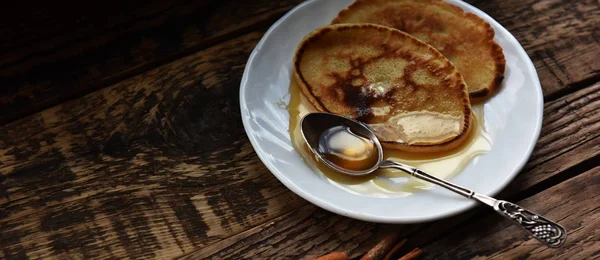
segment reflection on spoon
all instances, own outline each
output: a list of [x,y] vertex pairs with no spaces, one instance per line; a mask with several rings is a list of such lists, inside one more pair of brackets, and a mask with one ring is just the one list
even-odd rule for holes
[[378,162],[377,151],[373,149],[374,145],[371,140],[363,137],[352,132],[349,127],[343,126],[336,126],[324,131],[319,140],[319,144],[318,151],[328,160],[347,169],[359,171],[368,169]]

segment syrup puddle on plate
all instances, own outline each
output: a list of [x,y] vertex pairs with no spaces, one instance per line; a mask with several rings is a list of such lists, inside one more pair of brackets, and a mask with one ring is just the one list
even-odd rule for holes
[[[300,129],[300,120],[308,113],[317,111],[301,92],[294,79],[292,79],[290,89],[290,101],[287,107],[290,115],[289,131],[292,143],[295,149],[309,166],[332,184],[352,193],[364,196],[379,197],[402,197],[432,188],[432,184],[417,179],[399,170],[387,169],[380,169],[371,174],[364,176],[347,176],[334,171],[316,159],[304,141]],[[474,128],[470,131],[468,139],[458,147],[447,152],[439,153],[410,153],[383,148],[383,155],[384,159],[395,161],[416,167],[430,174],[443,179],[448,179],[458,174],[475,158],[490,151],[492,146],[491,138],[485,130],[483,119],[483,105],[476,105],[472,107],[475,115]]]

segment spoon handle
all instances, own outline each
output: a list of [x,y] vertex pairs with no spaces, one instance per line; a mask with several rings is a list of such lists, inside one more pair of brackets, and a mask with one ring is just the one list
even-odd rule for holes
[[559,247],[566,241],[566,231],[562,226],[539,215],[510,202],[495,199],[485,195],[474,192],[474,191],[433,176],[423,171],[411,166],[391,161],[382,161],[379,166],[381,168],[395,168],[406,172],[417,178],[436,184],[463,196],[475,200],[492,207],[497,213],[511,220],[515,224],[523,228],[538,240],[550,247]]

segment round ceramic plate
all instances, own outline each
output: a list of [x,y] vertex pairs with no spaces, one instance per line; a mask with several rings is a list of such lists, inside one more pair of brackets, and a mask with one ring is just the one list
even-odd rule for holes
[[[399,198],[378,198],[351,193],[330,183],[304,163],[292,145],[288,130],[289,114],[282,102],[288,103],[293,53],[301,39],[316,28],[330,23],[339,11],[351,4],[354,0],[311,0],[303,3],[289,12],[271,27],[254,49],[246,65],[240,88],[240,103],[243,123],[247,134],[257,154],[270,171],[286,186],[295,193],[318,206],[341,215],[367,221],[387,223],[411,223],[428,221],[457,214],[474,206],[474,202],[437,187],[430,190]],[[491,24],[496,34],[495,39],[503,49],[507,64],[502,90],[484,104],[485,126],[493,141],[492,151],[475,159],[459,174],[450,180],[486,195],[494,195],[507,185],[517,174],[528,160],[540,133],[543,108],[543,100],[540,83],[533,64],[520,44],[505,28],[483,12],[459,0],[447,0],[468,12],[474,13]]]

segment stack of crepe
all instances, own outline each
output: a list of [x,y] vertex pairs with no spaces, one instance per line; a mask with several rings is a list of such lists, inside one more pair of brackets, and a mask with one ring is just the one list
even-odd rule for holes
[[434,152],[447,151],[460,145],[472,130],[475,121],[470,103],[483,102],[499,90],[503,77],[505,64],[503,52],[499,45],[493,40],[494,32],[490,25],[476,15],[463,12],[460,8],[440,0],[359,0],[340,12],[330,25],[319,28],[305,37],[298,47],[294,59],[294,78],[307,98],[318,110],[337,114],[364,122],[369,125],[386,148],[415,152]]

